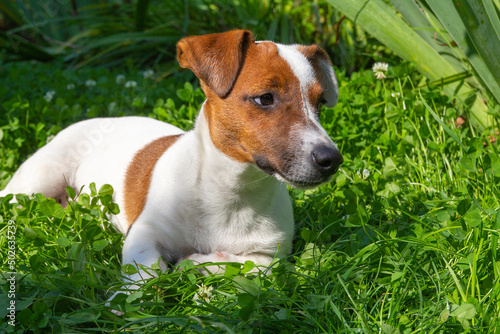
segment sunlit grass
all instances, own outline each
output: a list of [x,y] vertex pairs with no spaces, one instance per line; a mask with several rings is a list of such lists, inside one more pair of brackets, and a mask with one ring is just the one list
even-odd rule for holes
[[[321,122],[344,154],[345,162],[331,183],[311,191],[289,191],[294,203],[296,234],[292,255],[275,263],[271,275],[248,273],[251,264],[231,266],[224,276],[203,276],[187,261],[181,270],[158,274],[157,278],[143,282],[139,291],[115,299],[113,306],[127,312],[123,317],[114,316],[104,304],[110,295],[121,288],[121,236],[112,229],[103,212],[108,202],[104,193],[76,201],[64,211],[53,201],[39,196],[18,198],[19,205],[8,204],[6,197],[0,204],[0,241],[3,273],[7,272],[7,227],[10,219],[16,223],[17,330],[24,332],[79,332],[129,330],[134,332],[319,333],[496,333],[500,327],[499,191],[500,161],[496,144],[490,144],[487,134],[479,135],[467,125],[457,129],[454,124],[462,106],[452,104],[438,89],[417,91],[415,83],[421,78],[406,64],[388,72],[384,81],[377,80],[371,70],[354,74],[349,80],[339,73],[340,97],[338,107],[322,110]],[[146,115],[189,129],[204,98],[198,89],[184,84],[189,74],[179,75],[158,83],[139,72],[111,72],[100,70],[86,70],[68,73],[53,65],[14,65],[1,67],[2,87],[14,87],[5,96],[0,124],[0,183],[3,187],[19,164],[62,128],[81,119],[99,116]],[[0,331],[12,331],[6,319],[7,285],[1,278]],[[212,289],[210,297],[199,299],[202,286]],[[29,88],[19,82],[20,77],[36,86]],[[49,102],[44,98],[48,91],[55,91]],[[85,85],[87,80],[94,80],[96,85]]]

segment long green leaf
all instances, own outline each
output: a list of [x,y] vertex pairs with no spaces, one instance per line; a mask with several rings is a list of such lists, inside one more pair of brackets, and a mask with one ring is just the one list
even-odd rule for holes
[[[400,18],[392,8],[381,0],[352,0],[348,1],[342,0],[326,0],[332,5],[376,38],[401,57],[406,60],[414,61],[419,71],[432,80],[437,80],[457,73],[457,71],[446,61],[428,44]],[[458,86],[454,85],[453,89]]]
[[[495,25],[499,26],[497,13],[494,9],[490,12],[486,10],[485,2],[491,2],[488,0],[477,1],[460,1],[454,5],[465,26],[468,35],[474,46],[475,50],[486,66],[485,70],[481,72],[476,69],[494,95],[498,102],[500,102],[500,64],[499,60],[500,52],[500,39]],[[486,75],[488,72],[490,75]]]
[[[420,72],[433,81],[457,75],[460,71],[455,68],[421,37],[387,4],[382,0],[326,0],[333,6],[352,20],[405,60],[413,61]],[[443,87],[444,91],[451,97],[456,97],[464,101],[470,97],[475,96],[474,102],[471,108],[471,121],[481,129],[483,129],[492,124],[492,120],[487,113],[487,107],[476,90],[467,84],[463,85],[459,82],[453,82]],[[434,0],[441,3],[449,0]]]
[[[497,36],[500,36],[500,18],[497,14],[498,12],[496,11],[495,4],[491,1],[483,1],[484,6],[494,28]],[[497,9],[500,10],[500,8]]]
[[[497,81],[484,60],[480,56],[471,39],[465,22],[461,18],[451,1],[435,0],[428,0],[427,2],[433,11],[464,53],[486,87],[488,87],[496,99],[500,101],[500,88]],[[475,117],[475,121],[485,126],[487,126],[489,122],[489,117],[485,111],[478,111],[471,116]]]
[[8,0],[0,0],[0,11],[1,11],[7,15],[8,17],[19,25],[23,25],[23,20],[22,16],[17,7],[18,6],[15,6],[13,2]]
[[[391,3],[403,17],[417,34],[428,44],[440,54],[443,58],[445,60],[458,71],[460,72],[465,70],[462,61],[458,58],[462,58],[466,55],[460,52],[457,56],[457,48],[453,48],[450,44],[451,39],[449,35],[447,35],[444,28],[430,11],[426,11],[413,0],[390,0]],[[445,40],[443,42],[438,39],[439,35]],[[436,35],[436,30],[440,32],[440,34]]]

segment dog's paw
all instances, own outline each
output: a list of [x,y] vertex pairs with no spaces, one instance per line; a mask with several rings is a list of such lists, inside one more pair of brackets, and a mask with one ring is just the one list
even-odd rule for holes
[[120,291],[116,292],[115,292],[108,300],[105,304],[105,306],[109,308],[110,311],[118,316],[121,316],[125,313],[118,310],[112,309],[111,306],[110,302],[120,293],[124,293]]
[[[185,258],[186,259],[192,260],[194,264],[214,263],[223,262],[230,262],[234,261],[233,256],[226,252],[222,252],[216,251],[209,254],[205,254],[195,253],[190,255]],[[209,273],[216,274],[220,274],[224,273],[224,265],[217,265],[215,264],[199,268],[197,269],[205,275],[208,275]]]

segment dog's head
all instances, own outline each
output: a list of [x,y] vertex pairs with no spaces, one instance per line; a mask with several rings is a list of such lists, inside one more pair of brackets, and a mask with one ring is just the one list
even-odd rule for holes
[[203,109],[209,125],[211,139],[217,148],[236,161],[254,163],[264,171],[297,188],[314,187],[330,180],[343,161],[342,155],[320,124],[318,118],[321,104],[334,107],[338,98],[337,81],[328,55],[319,46],[283,45],[267,41],[255,42],[251,31],[236,30],[230,32],[183,38],[177,45],[177,57],[181,66],[192,70],[199,78],[207,98]]

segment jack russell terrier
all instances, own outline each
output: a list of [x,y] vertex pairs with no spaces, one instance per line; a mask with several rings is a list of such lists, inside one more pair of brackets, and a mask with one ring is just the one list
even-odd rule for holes
[[[182,67],[191,69],[200,80],[206,98],[193,130],[185,132],[169,124],[143,117],[99,118],[79,122],[62,131],[21,166],[0,196],[12,193],[41,194],[54,198],[63,205],[67,205],[65,185],[78,189],[93,182],[98,186],[110,183],[115,189],[114,199],[121,209],[120,213],[109,218],[126,237],[123,248],[123,263],[148,266],[159,263],[162,270],[167,270],[167,265],[187,258],[197,263],[214,262],[244,262],[248,260],[260,265],[269,265],[274,257],[285,257],[291,250],[294,227],[292,207],[286,184],[299,189],[315,187],[330,180],[343,161],[341,154],[319,122],[320,105],[334,106],[338,98],[337,81],[328,55],[319,46],[283,45],[267,41],[256,42],[250,31],[236,30],[223,33],[183,38],[177,45],[177,58]],[[128,277],[132,282],[151,277],[149,272],[140,271]],[[218,267],[213,265],[209,270],[217,271]]]

